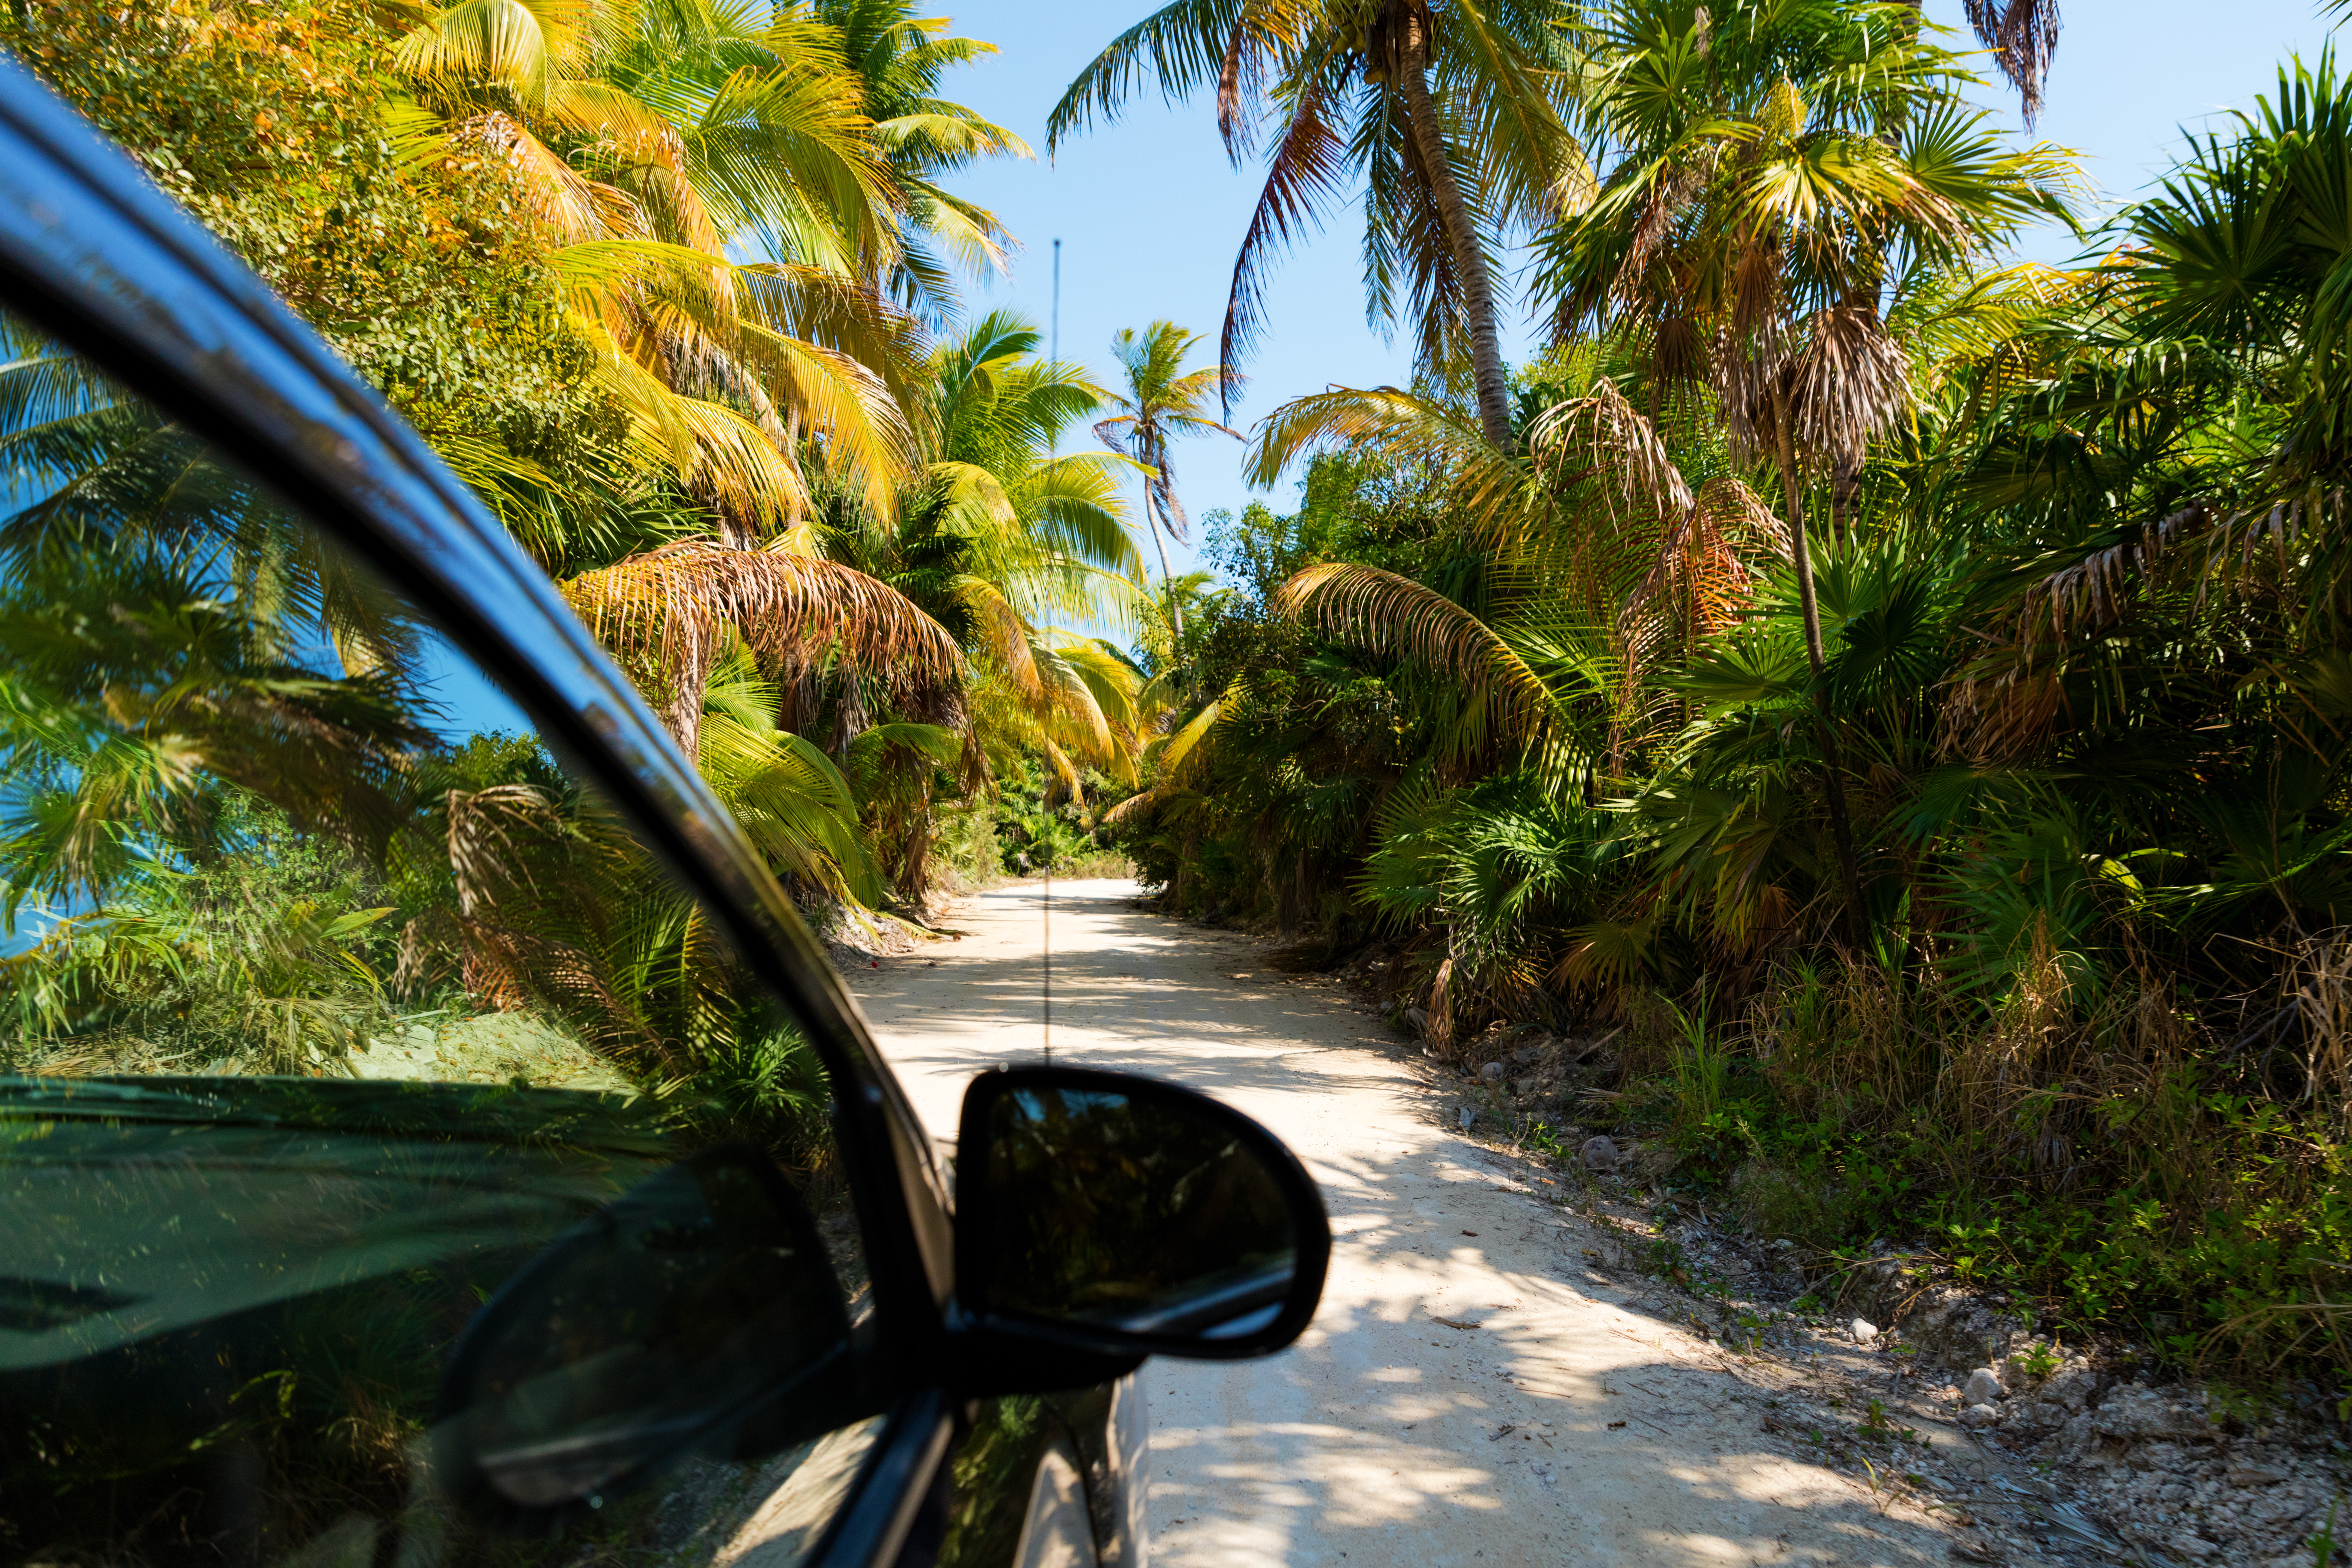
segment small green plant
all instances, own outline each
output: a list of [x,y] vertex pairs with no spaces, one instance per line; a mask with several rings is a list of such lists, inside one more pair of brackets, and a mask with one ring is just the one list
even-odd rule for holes
[[2307,1539],[2306,1543],[2313,1553],[2314,1568],[2331,1568],[2340,1545],[2333,1532],[2341,1501],[2341,1498],[2331,1502],[2327,1517],[2321,1529]]
[[2037,1341],[2024,1352],[2011,1358],[2012,1362],[2027,1377],[2038,1382],[2053,1375],[2062,1363],[2054,1346]]
[[1842,1218],[1821,1186],[1764,1159],[1751,1158],[1739,1166],[1730,1181],[1730,1198],[1744,1225],[1755,1234],[1821,1246],[1837,1238]]
[[1548,1123],[1539,1121],[1533,1123],[1523,1136],[1522,1142],[1526,1149],[1562,1169],[1570,1168],[1571,1163],[1570,1151]]

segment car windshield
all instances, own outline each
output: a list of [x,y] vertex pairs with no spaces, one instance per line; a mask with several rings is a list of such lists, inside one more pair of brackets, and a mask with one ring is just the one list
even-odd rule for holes
[[[0,1520],[6,1561],[454,1563],[577,1556],[584,1541],[709,1559],[751,1530],[786,1563],[816,1540],[875,1434],[877,1401],[852,1373],[873,1319],[856,1225],[829,1132],[831,1087],[814,1051],[739,955],[610,808],[566,774],[518,707],[424,618],[258,483],[21,322],[0,322]],[[709,726],[759,799],[788,802],[794,759],[756,718],[756,693]],[[760,673],[737,662],[712,678],[756,689]]]

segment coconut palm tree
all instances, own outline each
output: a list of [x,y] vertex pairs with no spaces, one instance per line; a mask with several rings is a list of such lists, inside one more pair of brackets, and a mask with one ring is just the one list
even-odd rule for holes
[[1219,356],[1223,368],[1236,369],[1262,331],[1265,274],[1280,250],[1360,189],[1366,192],[1364,247],[1369,310],[1377,322],[1414,321],[1419,371],[1436,380],[1469,380],[1487,439],[1499,447],[1509,440],[1509,398],[1499,343],[1494,254],[1507,237],[1552,219],[1579,198],[1584,176],[1582,153],[1562,121],[1570,85],[1553,7],[1523,0],[1245,0],[1218,5],[1176,0],[1115,38],[1067,89],[1048,120],[1048,150],[1097,119],[1112,121],[1148,77],[1173,99],[1215,83],[1220,134],[1236,165],[1254,150],[1262,124],[1276,121],[1265,185],[1234,265]]
[[1143,505],[1146,521],[1159,556],[1175,647],[1181,651],[1182,624],[1163,533],[1187,543],[1189,522],[1175,495],[1171,447],[1173,437],[1216,433],[1240,439],[1239,434],[1207,416],[1207,402],[1213,392],[1227,402],[1241,378],[1224,363],[1188,373],[1181,368],[1200,336],[1163,320],[1142,330],[1124,329],[1112,341],[1112,351],[1126,374],[1126,391],[1108,399],[1121,412],[1095,425],[1095,434],[1108,447],[1144,469]]
[[685,754],[698,757],[709,682],[734,647],[748,647],[761,672],[799,713],[814,717],[803,689],[840,675],[926,720],[954,721],[965,663],[950,632],[897,589],[853,568],[781,545],[747,552],[708,542],[682,542],[566,580],[560,587],[592,631],[625,662]]
[[[1015,764],[1018,754],[1039,756],[1076,799],[1084,765],[1132,780],[1141,742],[1134,700],[1140,682],[1131,667],[1095,637],[1057,629],[1066,624],[1118,626],[1132,622],[1144,567],[1118,499],[1130,463],[1109,451],[1055,452],[1062,433],[1099,408],[1108,395],[1076,367],[1036,358],[1042,335],[1019,316],[994,311],[939,345],[929,358],[915,415],[916,459],[892,506],[876,509],[848,488],[825,490],[807,532],[806,548],[889,587],[932,619],[968,661],[960,752],[886,720],[887,700],[836,734],[854,778],[862,779],[898,884],[910,900],[919,899],[930,837],[935,772],[953,774],[942,786],[969,792]],[[891,735],[867,744],[848,737],[876,718]],[[903,763],[893,775],[866,763],[869,757]]]
[[992,44],[948,35],[948,19],[917,16],[912,0],[819,0],[816,17],[838,31],[843,57],[866,85],[866,111],[874,123],[872,136],[905,203],[898,222],[898,259],[887,280],[890,296],[938,331],[956,317],[954,265],[977,272],[1001,271],[1013,239],[994,215],[946,189],[940,180],[986,156],[1032,156],[1026,144],[1014,132],[939,94],[943,72],[996,53]]
[[1450,707],[1443,730],[1449,765],[1526,767],[1553,784],[1579,785],[1589,798],[1670,715],[1652,678],[1662,657],[1734,626],[1767,563],[1787,552],[1787,534],[1741,479],[1713,454],[1717,472],[1688,476],[1648,422],[1602,377],[1588,394],[1552,405],[1509,450],[1494,448],[1466,415],[1404,391],[1339,389],[1286,404],[1255,432],[1252,479],[1265,486],[1308,453],[1343,451],[1392,462],[1435,459],[1447,468],[1446,510],[1485,565],[1480,605],[1376,565],[1331,561],[1307,566],[1279,586],[1274,606],[1337,642],[1409,660],[1438,682]]

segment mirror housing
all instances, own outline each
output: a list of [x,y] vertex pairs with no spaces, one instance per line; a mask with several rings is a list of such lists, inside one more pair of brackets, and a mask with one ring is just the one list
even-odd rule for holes
[[997,1069],[975,1078],[963,1099],[958,1150],[956,1247],[959,1300],[969,1330],[1060,1352],[1129,1359],[1150,1354],[1224,1360],[1265,1355],[1292,1343],[1314,1315],[1328,1268],[1330,1232],[1318,1188],[1294,1154],[1257,1122],[1193,1090],[1133,1075],[1042,1065]]

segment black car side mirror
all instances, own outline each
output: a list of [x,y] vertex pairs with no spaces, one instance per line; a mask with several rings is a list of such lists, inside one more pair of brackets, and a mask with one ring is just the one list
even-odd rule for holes
[[1063,1067],[1025,1067],[986,1072],[972,1082],[963,1101],[958,1152],[957,1265],[961,1302],[971,1324],[982,1331],[1098,1355],[1234,1359],[1265,1354],[1289,1344],[1305,1329],[1319,1300],[1330,1250],[1328,1219],[1314,1181],[1286,1147],[1254,1121],[1192,1089],[1129,1075]]

